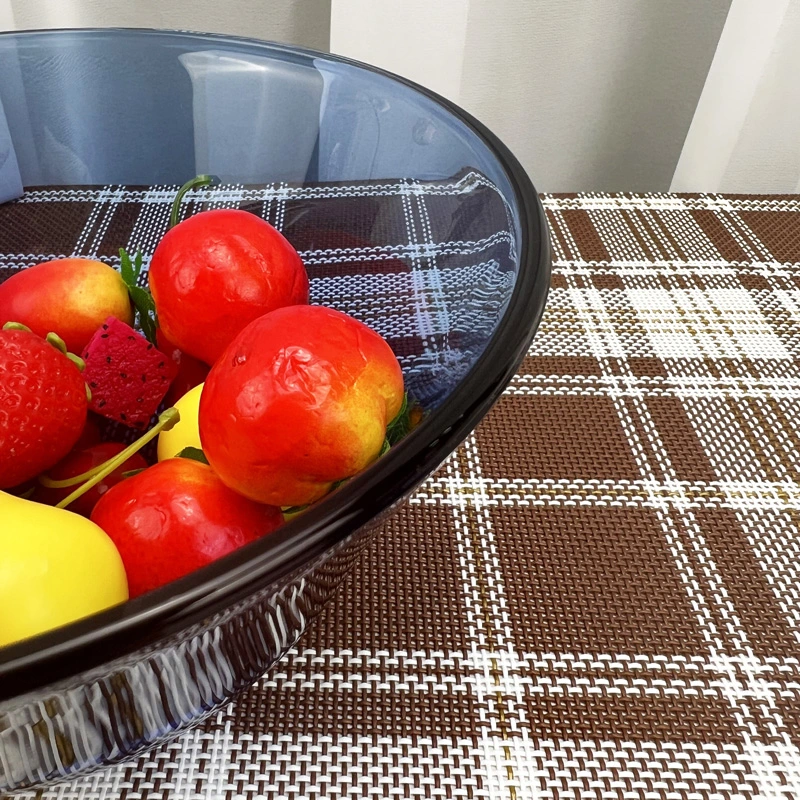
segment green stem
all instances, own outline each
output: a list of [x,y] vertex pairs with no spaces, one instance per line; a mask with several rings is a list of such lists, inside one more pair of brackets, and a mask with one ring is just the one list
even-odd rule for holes
[[170,229],[179,223],[180,208],[182,200],[185,194],[193,189],[203,186],[210,185],[214,179],[211,175],[198,175],[183,185],[178,191],[172,205],[170,220]]
[[87,480],[92,477],[104,467],[107,461],[83,473],[65,479],[57,480],[49,478],[45,473],[38,476],[39,483],[47,488],[56,489],[66,488],[77,485]]
[[[57,508],[65,508],[118,468],[163,430],[169,430],[180,420],[180,414],[176,408],[168,408],[159,417],[157,424],[149,431],[116,456],[91,472],[93,473],[89,479],[56,505]],[[76,478],[72,478],[67,481],[56,481],[51,483],[61,484],[60,489],[73,484]],[[76,476],[81,479],[84,476]]]

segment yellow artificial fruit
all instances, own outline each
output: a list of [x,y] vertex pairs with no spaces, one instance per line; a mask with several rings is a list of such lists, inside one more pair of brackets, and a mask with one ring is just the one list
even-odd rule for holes
[[0,647],[25,639],[101,611],[128,599],[128,586],[123,564],[115,545],[102,529],[84,517],[65,510],[29,501],[0,491]]
[[157,448],[157,456],[159,461],[175,457],[183,450],[188,447],[201,449],[198,417],[200,399],[204,384],[201,383],[189,391],[175,403],[175,408],[179,411],[180,419],[173,427],[164,430],[159,434]]

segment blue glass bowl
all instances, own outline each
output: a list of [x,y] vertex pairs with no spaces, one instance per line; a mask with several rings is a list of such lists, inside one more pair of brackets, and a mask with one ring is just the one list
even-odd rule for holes
[[409,391],[428,411],[421,425],[373,466],[278,532],[162,589],[70,626],[0,650],[0,792],[31,787],[131,756],[203,718],[259,677],[295,642],[385,518],[458,446],[501,394],[529,346],[544,309],[550,273],[550,254],[544,214],[530,180],[505,146],[481,124],[450,102],[403,79],[342,58],[243,39],[172,32],[120,30],[73,30],[0,34],[0,202],[26,191],[21,200],[0,206],[0,279],[48,257],[75,254],[115,261],[116,248],[141,249],[146,263],[166,225],[175,188],[197,173],[212,173],[220,183],[187,201],[186,212],[217,205],[245,207],[280,227],[301,253],[311,276],[312,301],[337,307],[364,320],[389,339],[403,367]]

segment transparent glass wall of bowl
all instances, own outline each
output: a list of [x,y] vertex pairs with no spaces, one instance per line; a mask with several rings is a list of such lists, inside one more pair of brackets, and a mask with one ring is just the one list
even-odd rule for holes
[[387,76],[322,56],[306,55],[277,46],[210,36],[122,31],[45,31],[0,36],[0,97],[6,108],[25,186],[38,185],[182,183],[187,174],[209,170],[224,180],[246,182],[402,178],[444,178],[470,167],[485,173],[513,204],[512,192],[494,154],[473,131],[427,96]]
[[[403,365],[413,393],[430,408],[441,403],[478,358],[499,322],[514,285],[519,265],[520,228],[516,198],[494,152],[472,128],[430,96],[388,76],[327,57],[259,43],[209,36],[123,31],[66,31],[0,35],[0,97],[24,186],[177,186],[199,172],[216,175],[223,184],[295,186],[356,184],[403,194],[403,205],[393,212],[400,221],[406,215],[407,231],[399,242],[384,241],[380,230],[369,231],[364,258],[373,259],[378,272],[389,269],[379,259],[389,246],[402,268],[409,291],[393,295],[384,335],[402,318],[406,336],[416,337],[418,351]],[[473,200],[476,181],[492,188],[506,211],[476,238],[469,235],[470,219],[481,212]],[[459,202],[443,204],[424,199],[430,181],[468,177],[449,191]],[[402,180],[400,188],[380,189],[382,180]],[[334,262],[316,278],[329,277],[337,268]]]
[[11,138],[2,104],[0,104],[0,204],[16,198],[22,194],[22,184],[15,152]]

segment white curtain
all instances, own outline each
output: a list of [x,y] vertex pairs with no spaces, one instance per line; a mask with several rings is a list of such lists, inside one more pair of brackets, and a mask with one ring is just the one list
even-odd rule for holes
[[285,42],[322,50],[328,50],[330,18],[330,0],[0,0],[0,30],[78,27],[130,27],[163,28],[226,33]]
[[800,193],[800,2],[793,0],[734,0],[732,5],[686,139],[671,185],[673,191],[703,190],[725,192]]
[[800,0],[227,0],[135,0],[0,0],[0,29],[86,26],[174,27],[243,34],[324,49],[373,63],[425,84],[462,105],[500,135],[523,162],[541,191],[614,191],[800,192]]
[[530,173],[542,191],[653,191],[800,192],[800,0],[436,0],[332,0],[331,50],[377,64],[435,88],[481,118],[508,143]]

